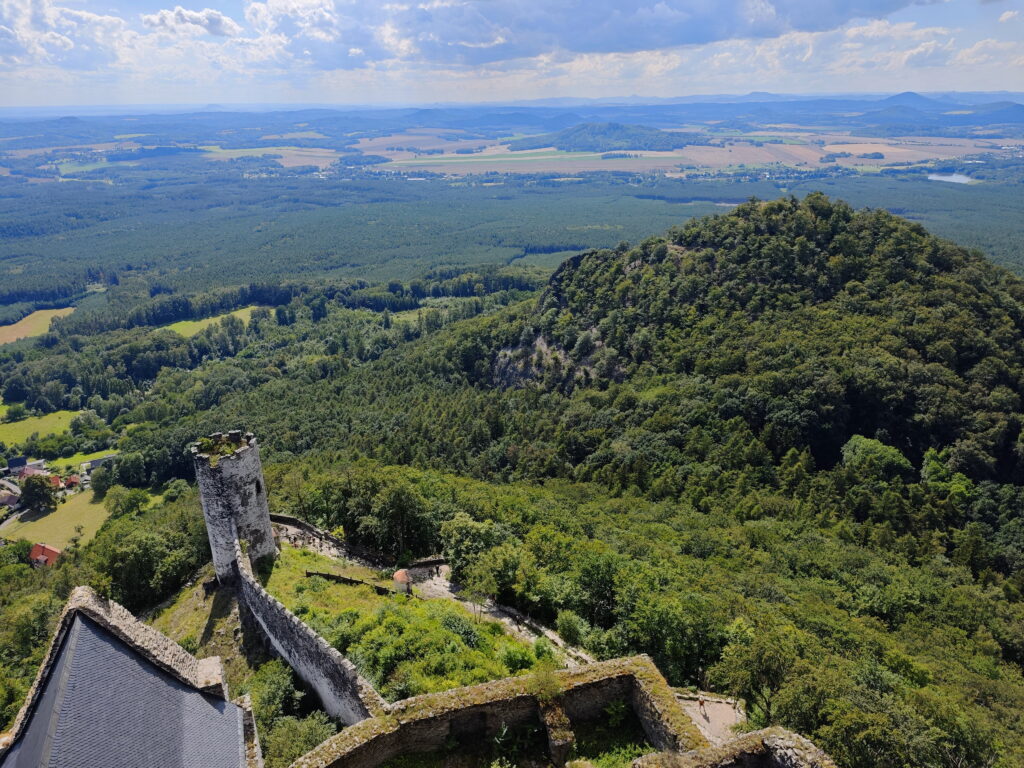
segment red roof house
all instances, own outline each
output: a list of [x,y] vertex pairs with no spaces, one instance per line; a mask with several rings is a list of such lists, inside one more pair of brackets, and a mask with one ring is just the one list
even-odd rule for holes
[[63,487],[60,477],[55,475],[51,475],[49,479],[52,487],[56,489],[59,489]]
[[64,480],[65,488],[74,488],[80,486],[80,477],[77,475],[70,475]]
[[30,559],[33,564],[44,566],[48,566],[53,565],[61,554],[61,550],[45,544],[38,544],[34,544],[30,552]]

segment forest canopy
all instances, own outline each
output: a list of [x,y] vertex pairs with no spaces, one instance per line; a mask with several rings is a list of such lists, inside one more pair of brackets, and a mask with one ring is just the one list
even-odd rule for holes
[[[260,435],[272,505],[402,560],[443,551],[460,577],[479,579],[498,598],[557,628],[598,657],[650,652],[673,685],[701,685],[745,698],[753,724],[783,723],[813,738],[846,768],[982,765],[1015,768],[1024,749],[1024,517],[1021,398],[1024,393],[1024,281],[908,220],[815,195],[749,202],[724,215],[696,219],[660,237],[584,253],[565,262],[540,291],[482,289],[409,312],[372,311],[346,304],[348,294],[311,288],[245,322],[231,317],[186,341],[145,326],[104,330],[90,337],[59,333],[4,358],[0,370],[5,402],[70,398],[96,413],[77,425],[79,439],[116,440],[121,454],[110,471],[120,485],[158,485],[191,472],[184,447],[201,434],[241,427]],[[84,575],[137,609],[146,599],[135,583],[167,594],[200,556],[193,508],[172,505],[159,523],[175,533],[167,545],[126,518],[110,521],[63,579]],[[60,590],[12,562],[0,626],[24,627],[8,669],[26,671],[46,634],[21,612],[19,593],[58,606]],[[138,578],[116,565],[137,549]]]

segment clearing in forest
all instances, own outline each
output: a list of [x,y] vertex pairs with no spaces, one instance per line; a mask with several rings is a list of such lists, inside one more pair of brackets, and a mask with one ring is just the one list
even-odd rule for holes
[[78,412],[67,410],[62,410],[36,417],[30,417],[13,422],[5,423],[0,423],[0,442],[10,446],[23,442],[33,434],[37,433],[41,436],[53,434],[61,434],[69,429],[72,420]]
[[477,616],[459,604],[449,600],[422,600],[400,595],[381,595],[368,585],[351,585],[305,575],[307,571],[338,573],[381,585],[391,583],[383,574],[305,550],[283,545],[264,586],[269,592],[352,661],[385,698],[393,701],[424,693],[443,691],[522,673],[535,667],[540,659],[555,656],[550,642],[527,643],[506,633],[501,623]]
[[68,307],[59,309],[39,310],[32,313],[13,324],[0,326],[0,345],[26,338],[42,335],[48,331],[52,320],[56,317],[64,317],[74,312],[74,307]]
[[173,331],[186,338],[190,338],[205,329],[219,322],[224,318],[230,315],[240,318],[244,323],[248,323],[254,310],[259,307],[253,305],[227,313],[199,320],[182,320],[164,327],[167,330]]

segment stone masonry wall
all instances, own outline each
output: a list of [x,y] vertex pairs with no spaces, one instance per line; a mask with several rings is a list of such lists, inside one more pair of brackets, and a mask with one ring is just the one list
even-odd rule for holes
[[744,734],[720,746],[704,748],[683,753],[663,752],[643,756],[633,761],[632,768],[837,768],[829,756],[807,739],[781,727],[772,727],[767,729]]
[[646,732],[659,749],[692,749],[708,745],[681,708],[667,684],[649,657],[641,656],[593,664],[555,673],[561,690],[552,701],[539,702],[529,674],[439,693],[418,696],[389,705],[383,714],[349,727],[297,760],[291,768],[374,768],[401,754],[437,751],[452,739],[477,742],[497,733],[503,725],[542,724],[549,729],[549,739],[556,742],[566,741],[565,723],[558,724],[557,733],[550,733],[550,718],[542,718],[543,708],[560,707],[571,723],[597,719],[611,702],[624,701],[644,707],[636,712]]
[[222,583],[234,577],[234,542],[236,535],[248,542],[250,556],[254,559],[275,555],[276,551],[261,466],[258,443],[251,433],[244,435],[238,430],[225,434],[218,433],[208,436],[217,448],[207,453],[202,451],[198,444],[191,447],[194,465],[217,577]]
[[317,693],[324,708],[330,715],[348,725],[383,713],[386,704],[369,683],[360,676],[352,663],[268,593],[259,583],[252,572],[249,562],[236,539],[234,546],[234,560],[237,565],[235,578],[241,601],[264,633],[276,653],[280,655],[307,685]]

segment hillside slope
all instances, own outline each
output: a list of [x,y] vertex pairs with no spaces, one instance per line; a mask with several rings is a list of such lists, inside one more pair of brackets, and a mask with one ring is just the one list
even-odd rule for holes
[[793,199],[743,205],[730,215],[694,221],[663,239],[649,239],[635,249],[592,253],[565,261],[537,306],[539,342],[511,353],[522,372],[540,345],[560,351],[564,372],[560,387],[613,377],[665,375],[711,387],[709,404],[723,418],[741,417],[777,457],[792,447],[809,447],[816,460],[831,465],[853,433],[874,437],[901,450],[917,465],[928,448],[949,449],[949,466],[975,477],[1015,481],[1024,479],[1020,408],[1024,382],[1024,284],[979,256],[933,237],[918,226],[881,211],[857,212],[814,194],[800,203]]
[[675,685],[706,685],[744,697],[755,724],[782,723],[812,737],[846,768],[1019,767],[1024,749],[1024,531],[1019,402],[1024,384],[1024,282],[905,220],[814,196],[751,204],[630,247],[588,253],[564,264],[539,298],[416,334],[367,315],[356,324],[336,305],[320,321],[300,302],[284,325],[267,318],[238,337],[237,357],[159,374],[142,405],[127,404],[120,419],[133,424],[115,478],[161,481],[188,468],[180,448],[197,434],[243,425],[261,436],[274,506],[399,557],[445,551],[460,577],[551,624],[599,657],[647,651]]

